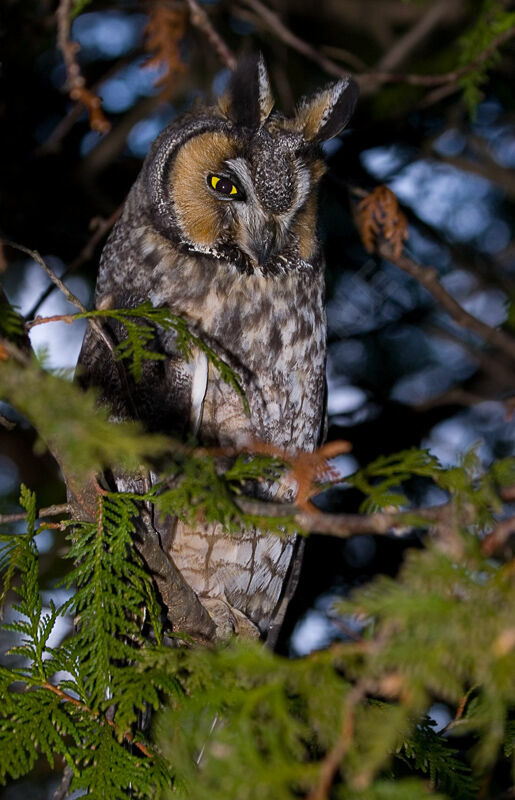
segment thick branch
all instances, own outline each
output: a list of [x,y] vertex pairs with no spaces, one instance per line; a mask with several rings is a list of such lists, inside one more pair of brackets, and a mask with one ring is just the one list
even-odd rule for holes
[[404,528],[413,527],[415,522],[422,526],[435,527],[452,519],[454,509],[450,502],[436,506],[417,508],[405,511],[388,512],[384,511],[371,514],[337,514],[315,511],[302,510],[293,505],[256,500],[252,498],[238,496],[233,498],[235,503],[244,513],[265,518],[284,518],[297,525],[304,531],[334,536],[340,538],[346,538],[356,535],[383,534],[391,533],[396,528]]

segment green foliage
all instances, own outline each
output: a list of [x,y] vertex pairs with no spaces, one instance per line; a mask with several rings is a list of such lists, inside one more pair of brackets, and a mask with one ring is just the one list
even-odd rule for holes
[[445,739],[434,731],[435,722],[427,717],[422,719],[415,729],[411,737],[402,744],[398,757],[404,759],[417,770],[429,776],[432,786],[437,786],[455,800],[470,800],[475,797],[479,788],[471,773],[471,769],[461,758],[458,750],[451,747]]
[[6,302],[0,302],[0,334],[10,340],[15,341],[25,336],[24,321],[16,309]]
[[441,469],[436,458],[427,451],[413,448],[388,456],[381,456],[376,460],[347,478],[346,483],[360,490],[366,497],[360,506],[360,510],[367,513],[390,507],[398,507],[409,504],[405,494],[399,490],[399,485],[413,476],[434,477]]
[[240,395],[245,410],[248,414],[248,406],[243,388],[237,376],[225,361],[199,338],[190,331],[187,322],[181,317],[172,313],[166,308],[156,308],[149,302],[144,302],[135,308],[99,310],[75,314],[74,319],[108,318],[120,322],[125,328],[126,338],[117,345],[116,350],[119,359],[128,359],[130,372],[137,381],[141,380],[144,360],[164,360],[165,355],[148,347],[155,339],[157,325],[166,331],[174,330],[176,334],[175,346],[182,357],[188,362],[193,356],[193,348],[196,348],[205,354],[207,358],[219,373],[221,378]]
[[168,478],[163,484],[156,487],[156,492],[150,499],[162,513],[176,516],[187,522],[192,523],[201,518],[209,522],[220,522],[227,532],[235,532],[243,526],[256,526],[279,533],[292,533],[297,527],[287,512],[283,518],[265,517],[243,512],[237,505],[236,497],[247,481],[255,480],[259,476],[271,480],[277,479],[283,466],[277,459],[262,455],[240,456],[222,473],[216,459],[207,454],[201,453],[186,454],[183,459],[175,459],[175,464],[168,466]]
[[[515,12],[507,11],[503,3],[498,0],[484,0],[479,14],[474,24],[460,39],[459,44],[461,52],[459,64],[464,67],[474,62],[480,54],[489,48],[497,37],[515,26]],[[474,116],[477,106],[484,96],[480,88],[486,82],[489,70],[500,60],[499,48],[495,48],[492,53],[472,70],[460,78],[460,84],[463,90],[464,100],[471,116]]]
[[168,450],[171,444],[163,437],[143,433],[141,426],[133,422],[111,423],[107,408],[99,408],[94,391],[83,392],[77,385],[43,371],[35,360],[22,369],[12,359],[0,365],[1,376],[0,397],[12,405],[30,421],[45,444],[60,456],[65,473],[77,476],[99,471],[113,463],[117,463],[129,470],[137,470],[150,452],[155,456]]
[[[180,690],[175,678],[145,658],[153,649],[160,653],[160,645],[149,645],[142,635],[143,614],[154,624],[154,640],[160,639],[157,609],[149,578],[138,561],[132,545],[134,502],[116,497],[101,498],[96,524],[76,526],[68,556],[76,563],[66,583],[74,582],[78,589],[70,601],[57,608],[51,601],[49,612],[45,612],[39,589],[36,537],[45,527],[35,530],[35,497],[23,487],[20,502],[28,514],[28,533],[14,536],[15,544],[8,549],[14,564],[7,559],[7,580],[11,583],[14,569],[20,573],[20,581],[14,586],[20,600],[13,606],[17,618],[4,628],[17,634],[19,643],[10,649],[9,655],[23,658],[23,667],[0,666],[0,751],[0,780],[20,777],[30,772],[39,757],[44,755],[52,766],[57,755],[62,756],[73,770],[72,789],[88,788],[88,796],[108,799],[123,797],[130,785],[133,798],[148,798],[171,782],[171,768],[139,733],[136,738],[129,732],[148,705],[157,709],[163,698]],[[59,617],[71,610],[76,613],[74,635],[57,647],[48,646]],[[107,710],[116,709],[116,721],[112,721]],[[5,534],[1,541],[10,541]]]

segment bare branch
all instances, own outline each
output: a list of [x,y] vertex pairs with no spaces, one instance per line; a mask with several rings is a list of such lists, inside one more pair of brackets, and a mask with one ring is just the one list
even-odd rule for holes
[[233,71],[236,66],[236,59],[231,51],[225,42],[213,26],[205,10],[198,4],[197,0],[187,0],[192,24],[201,30],[208,40],[224,65]]
[[259,0],[243,0],[244,4],[253,10],[266,27],[271,31],[284,43],[321,67],[325,72],[336,77],[346,77],[348,72],[309,44],[297,36],[283,23],[278,14],[273,11],[266,6]]
[[[36,519],[43,519],[49,517],[69,514],[71,508],[69,504],[62,504],[58,505],[53,505],[39,510]],[[21,512],[17,513],[0,515],[0,524],[8,524],[25,520],[27,517],[27,512]]]
[[361,680],[346,695],[342,711],[340,734],[335,744],[321,762],[318,783],[308,796],[306,800],[324,800],[328,798],[331,787],[342,760],[352,744],[354,733],[355,710],[366,694],[368,687],[368,681]]
[[[4,244],[25,253],[40,265],[47,274],[51,280],[60,290],[68,301],[82,312],[87,312],[86,308],[78,298],[71,292],[46,263],[39,253],[24,246],[8,240],[4,240]],[[89,320],[92,327],[108,348],[111,353],[115,356],[115,349],[111,340],[96,319]]]
[[449,17],[449,0],[439,0],[439,2],[432,4],[428,9],[404,35],[400,36],[391,49],[386,53],[382,57],[377,65],[379,70],[390,71],[397,68],[408,59],[421,43],[443,20]]
[[368,514],[336,514],[319,511],[305,511],[294,505],[257,500],[249,497],[233,496],[234,502],[244,513],[264,518],[283,518],[297,525],[304,531],[334,536],[340,538],[346,538],[357,535],[388,534],[400,529],[404,530],[417,524],[421,526],[434,527],[451,519],[454,512],[453,505],[449,502],[436,506],[416,508],[404,511],[385,511]]
[[[107,219],[99,218],[94,218],[90,224],[90,229],[94,228],[94,232],[86,244],[64,272],[62,278],[66,278],[91,259],[97,246],[104,237],[112,228],[120,216],[122,211],[123,206],[119,206]],[[51,284],[41,295],[27,314],[27,318],[31,318],[35,316],[37,310],[51,293],[54,287]]]
[[85,80],[81,73],[76,57],[80,48],[79,44],[70,40],[71,28],[70,18],[72,7],[72,0],[60,0],[56,13],[58,28],[57,42],[64,60],[67,76],[67,83],[71,98],[83,104],[86,108],[89,114],[91,128],[105,134],[110,128],[110,124],[102,111],[100,98],[85,86]]
[[447,291],[440,282],[438,270],[433,267],[422,266],[409,257],[403,254],[396,256],[391,245],[383,240],[377,247],[377,253],[416,279],[452,317],[459,325],[477,334],[488,343],[498,348],[515,360],[515,339],[507,334],[488,325],[467,312]]

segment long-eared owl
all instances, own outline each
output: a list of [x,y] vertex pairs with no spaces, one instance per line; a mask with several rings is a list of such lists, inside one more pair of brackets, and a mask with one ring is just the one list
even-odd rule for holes
[[[90,328],[80,356],[82,383],[101,386],[102,401],[110,405],[115,419],[138,417],[149,430],[195,435],[203,444],[240,447],[258,439],[292,452],[314,450],[324,438],[326,331],[324,304],[324,265],[317,233],[317,187],[324,170],[320,144],[341,132],[353,112],[358,90],[350,78],[333,83],[300,103],[293,118],[275,112],[266,68],[261,57],[250,57],[240,62],[218,107],[197,108],[169,124],[153,144],[102,255],[96,291],[97,309],[134,307],[146,301],[182,316],[197,335],[235,369],[245,390],[251,414],[246,414],[240,396],[224,381],[200,351],[187,363],[178,352],[175,333],[158,329],[156,345],[166,360],[146,361],[141,382],[123,381],[106,346]],[[154,521],[161,533],[167,529],[170,557],[221,628],[266,635],[282,610],[296,550],[295,537],[282,538],[250,528],[231,535],[215,524],[191,526],[172,519]],[[265,487],[266,497],[292,501],[295,487],[283,484]],[[113,323],[110,334],[116,339],[123,338],[123,330]]]

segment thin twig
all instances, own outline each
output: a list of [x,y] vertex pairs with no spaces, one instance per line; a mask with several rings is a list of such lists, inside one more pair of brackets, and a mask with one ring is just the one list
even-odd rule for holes
[[475,333],[487,342],[515,359],[515,339],[502,331],[494,328],[483,322],[466,311],[449,293],[440,282],[438,269],[428,266],[422,266],[406,255],[395,256],[390,243],[383,241],[377,246],[377,253],[417,280],[451,316],[459,325]]
[[265,25],[270,30],[284,43],[321,67],[325,72],[336,77],[344,77],[348,75],[348,72],[318,50],[303,40],[295,34],[283,23],[278,14],[273,11],[266,6],[259,0],[243,0],[244,4],[253,10]]
[[192,24],[201,30],[207,38],[223,64],[231,70],[234,70],[236,66],[236,59],[231,51],[225,42],[213,26],[205,10],[198,4],[197,0],[187,0]]
[[66,800],[69,792],[74,773],[70,766],[67,764],[64,769],[60,785],[58,787],[55,791],[52,800]]
[[67,83],[71,98],[83,104],[86,108],[89,114],[91,128],[104,134],[112,127],[102,111],[100,98],[85,86],[85,80],[81,73],[76,56],[80,48],[79,43],[70,40],[71,28],[71,22],[72,0],[60,0],[56,13],[58,30],[57,43],[63,57],[67,76]]
[[[364,94],[369,94],[376,89],[378,85],[389,83],[401,83],[424,87],[438,87],[449,84],[456,85],[460,79],[474,70],[490,57],[499,47],[515,35],[515,26],[497,36],[490,44],[469,63],[457,69],[438,75],[413,74],[385,71],[374,71],[353,74]],[[242,0],[281,41],[321,67],[327,74],[342,78],[348,76],[348,72],[311,45],[297,36],[283,23],[278,14],[271,10],[259,0]]]
[[[107,219],[98,219],[94,233],[76,257],[70,264],[62,276],[63,279],[79,269],[82,265],[90,260],[98,244],[111,229],[118,219],[121,213],[123,206],[119,206]],[[54,289],[54,285],[49,285],[34,304],[26,316],[30,319],[34,317],[38,309],[51,293]]]
[[[86,712],[97,718],[101,717],[100,712],[94,710],[79,700],[68,694],[58,687],[48,682],[44,682],[43,687],[60,697],[64,702],[68,702]],[[155,755],[142,743],[136,741],[130,732],[124,732],[122,735],[127,742],[139,749],[141,753],[147,757],[151,758]],[[114,730],[118,730],[116,724],[111,720],[106,717],[102,717]]]
[[75,316],[71,314],[59,314],[46,317],[41,317],[39,316],[32,320],[25,323],[26,330],[30,330],[34,327],[43,324],[54,322],[64,322],[68,324],[72,324],[75,320]]
[[367,682],[361,681],[351,689],[345,699],[342,715],[340,734],[338,740],[322,761],[317,784],[308,796],[306,800],[327,800],[332,784],[341,764],[343,758],[349,750],[353,740],[356,708],[366,694],[368,686]]
[[[43,508],[38,511],[36,519],[62,515],[65,514],[69,514],[71,510],[71,506],[68,504],[57,504],[44,508]],[[0,515],[0,524],[7,524],[25,520],[28,516],[26,512],[19,512],[17,513]]]
[[[9,240],[3,240],[4,244],[25,253],[40,265],[52,281],[60,290],[64,296],[71,304],[76,306],[81,312],[86,313],[87,309],[82,303],[68,288],[46,263],[39,253],[24,246]],[[90,324],[97,334],[108,348],[112,355],[116,359],[114,345],[99,323],[97,319],[90,319]]]

